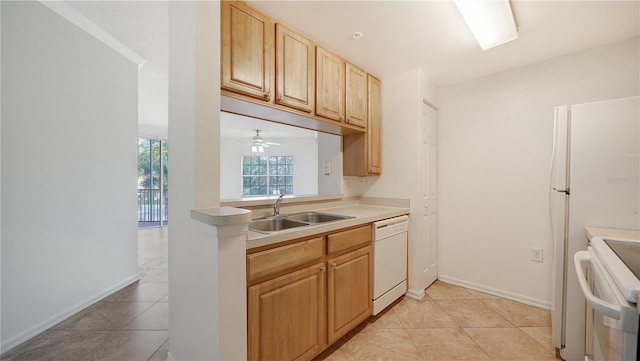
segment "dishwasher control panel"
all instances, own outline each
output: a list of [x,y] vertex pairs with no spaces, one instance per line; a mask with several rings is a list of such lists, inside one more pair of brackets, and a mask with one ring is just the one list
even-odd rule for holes
[[408,216],[403,216],[380,221],[374,223],[373,232],[373,241],[378,240],[396,234],[406,232],[408,231]]

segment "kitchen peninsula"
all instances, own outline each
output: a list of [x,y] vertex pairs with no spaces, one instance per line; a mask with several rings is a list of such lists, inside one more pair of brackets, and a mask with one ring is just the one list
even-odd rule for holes
[[[265,286],[272,287],[270,278],[301,277],[300,273],[332,266],[341,262],[349,263],[348,271],[359,270],[357,274],[367,282],[357,282],[365,288],[352,290],[362,293],[360,311],[351,318],[338,314],[339,325],[325,324],[325,312],[331,312],[336,308],[326,306],[324,283],[316,272],[307,279],[307,286],[317,285],[319,292],[309,306],[316,305],[316,318],[310,318],[312,332],[316,336],[312,338],[313,349],[305,358],[312,358],[345,333],[371,315],[371,226],[373,222],[409,213],[409,201],[401,199],[361,198],[351,198],[343,200],[301,205],[282,204],[282,214],[312,210],[353,217],[348,219],[316,225],[301,227],[265,234],[248,231],[249,219],[267,215],[271,207],[255,206],[252,212],[243,209],[227,207],[192,211],[192,218],[197,222],[204,235],[218,239],[218,260],[217,269],[219,288],[224,291],[219,294],[220,309],[225,309],[225,313],[220,315],[220,319],[235,320],[224,324],[235,326],[221,334],[220,355],[258,359],[256,352],[257,335],[246,337],[258,326],[261,318],[248,314],[249,328],[245,328],[247,317],[247,286],[252,286],[259,295]],[[300,347],[309,346],[301,342],[285,352],[296,353]],[[249,341],[248,354],[239,354],[238,347],[246,348]],[[255,263],[263,271],[259,273],[252,272],[251,268]],[[249,302],[251,302],[251,291],[249,291]],[[324,244],[326,237],[329,247]],[[351,294],[343,296],[351,299]],[[337,328],[333,334],[331,328]],[[286,252],[293,248],[293,253]],[[299,262],[296,257],[303,257]]]

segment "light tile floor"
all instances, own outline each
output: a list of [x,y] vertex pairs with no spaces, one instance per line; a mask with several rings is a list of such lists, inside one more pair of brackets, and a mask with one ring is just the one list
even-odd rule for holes
[[57,360],[71,361],[80,360],[153,361],[166,360],[168,348],[168,258],[167,250],[168,228],[149,228],[138,230],[140,281],[126,287],[78,313],[5,354],[1,356],[2,361],[24,361]]
[[[437,281],[426,290],[427,295],[422,302],[404,298],[380,315],[369,319],[345,336],[315,359],[328,361],[411,360],[438,361],[491,360],[498,361],[555,360],[555,352],[551,342],[551,317],[549,311]],[[139,259],[141,280],[91,306],[2,356],[2,361],[77,360],[155,361],[166,360],[168,349],[168,293],[167,228],[152,228],[139,230]]]
[[514,361],[533,360],[537,361],[556,360],[551,338],[551,316],[549,311],[487,294],[437,281],[426,290],[426,296],[421,302],[404,297],[383,313],[369,319],[345,336],[316,358],[316,360],[335,361],[403,360],[436,361],[469,361],[473,360]]

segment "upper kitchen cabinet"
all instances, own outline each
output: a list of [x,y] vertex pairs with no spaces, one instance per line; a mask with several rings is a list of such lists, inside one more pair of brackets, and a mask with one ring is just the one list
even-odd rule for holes
[[344,121],[344,116],[345,100],[344,96],[345,82],[345,61],[340,57],[317,45],[316,50],[316,100],[315,111],[316,115],[337,121]]
[[381,105],[381,81],[367,74],[367,79],[368,99],[367,103],[368,109],[368,120],[366,146],[366,154],[367,172],[370,174],[381,174],[381,122],[382,118]]
[[367,75],[365,72],[351,64],[347,63],[346,66],[346,92],[345,96],[346,100],[346,122],[359,127],[366,128],[367,122]]
[[373,176],[381,174],[381,122],[382,118],[381,105],[381,81],[370,75],[366,75],[367,93],[367,99],[366,104],[367,114],[367,129],[366,133],[360,134],[352,134],[343,136],[343,175],[348,176]]
[[228,112],[338,135],[364,134],[369,123],[367,117],[367,73],[340,57],[319,46],[310,38],[239,0],[221,1],[221,95],[221,109]]
[[223,89],[266,101],[271,101],[272,95],[274,72],[274,36],[275,23],[271,18],[253,9],[242,2],[221,1],[221,36],[222,40],[221,53],[221,80]]
[[311,113],[314,106],[314,75],[315,77],[314,43],[309,39],[303,36],[291,29],[281,24],[276,24],[276,103]]

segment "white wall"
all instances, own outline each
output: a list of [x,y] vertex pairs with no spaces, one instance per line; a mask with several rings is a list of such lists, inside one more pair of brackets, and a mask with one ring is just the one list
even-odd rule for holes
[[295,195],[318,195],[318,149],[316,138],[269,138],[268,141],[282,144],[278,146],[271,146],[265,149],[264,153],[252,153],[247,138],[222,138],[220,144],[222,149],[220,162],[221,186],[220,197],[224,200],[238,199],[243,197],[242,192],[242,156],[263,155],[290,156],[294,156],[293,190]]
[[[168,97],[168,80],[162,72],[169,68],[166,62],[166,55],[144,54],[148,58],[152,58],[156,63],[151,64],[145,63],[138,75],[139,82],[138,99],[139,103],[138,116],[138,120],[139,124],[159,127],[164,129],[165,134],[168,130],[168,111],[167,107]],[[168,37],[168,29],[161,25],[166,25],[166,20],[157,21],[158,30],[162,30],[154,40],[158,42],[155,48],[159,51],[163,51],[167,49],[169,45],[163,43]]]
[[38,2],[2,2],[2,125],[2,178],[1,203],[2,245],[1,259],[2,280],[2,347],[3,351],[138,278],[136,206],[137,171],[136,150],[137,112],[137,65],[62,18]]
[[166,127],[144,124],[138,123],[138,136],[147,138],[168,139],[168,127]]
[[[639,38],[634,38],[488,76],[484,78],[442,88],[440,92],[439,133],[439,271],[442,279],[496,292],[547,308],[551,299],[551,280],[552,240],[550,228],[548,195],[549,179],[549,163],[553,134],[553,110],[555,106],[639,95]],[[530,247],[541,247],[544,252],[544,263],[537,263],[529,260]]]
[[190,210],[197,208],[217,207],[219,203],[220,127],[220,55],[219,51],[220,27],[220,2],[169,2],[169,41],[171,45],[169,56],[169,134],[171,154],[169,173],[171,188],[169,215],[171,222],[169,229],[169,296],[170,300],[169,320],[170,345],[169,358],[175,360],[211,360],[220,359],[220,330],[235,325],[219,324],[219,299],[229,294],[235,297],[235,290],[230,293],[219,292],[218,269],[218,240],[197,228],[197,222],[191,219]]
[[[409,288],[417,294],[424,289],[419,276],[422,271],[420,256],[426,251],[422,241],[420,220],[422,213],[422,207],[420,191],[421,167],[419,163],[420,156],[422,99],[434,96],[433,87],[422,70],[417,68],[391,77],[382,79],[382,175],[378,177],[369,177],[363,178],[345,177],[345,185],[349,188],[344,190],[346,196],[358,195],[370,197],[386,197],[411,199],[411,214],[410,218],[411,226],[409,234]],[[438,99],[428,99],[435,104]]]
[[[317,135],[318,146],[317,167],[318,187],[317,194],[341,194],[342,166],[341,137],[335,135],[318,132]],[[325,161],[330,161],[330,174],[326,174],[324,166]]]

